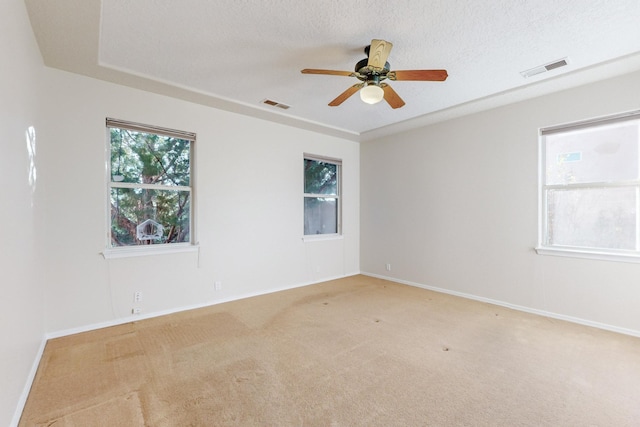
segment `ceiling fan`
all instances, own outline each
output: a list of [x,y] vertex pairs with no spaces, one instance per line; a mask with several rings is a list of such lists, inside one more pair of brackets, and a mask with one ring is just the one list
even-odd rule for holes
[[355,93],[359,91],[362,100],[367,103],[374,104],[384,99],[394,109],[402,107],[405,103],[392,87],[382,81],[387,79],[395,81],[444,81],[448,76],[447,71],[442,69],[438,70],[404,70],[390,71],[390,66],[387,60],[393,44],[383,40],[374,39],[369,46],[365,47],[364,51],[367,57],[356,64],[354,72],[317,69],[304,69],[300,71],[304,74],[322,74],[355,77],[363,83],[353,85],[329,103],[328,106],[338,106]]

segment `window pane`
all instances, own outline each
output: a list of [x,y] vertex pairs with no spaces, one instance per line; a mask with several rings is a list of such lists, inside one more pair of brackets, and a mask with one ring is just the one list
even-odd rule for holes
[[545,136],[546,158],[546,185],[561,185],[577,183],[594,183],[624,181],[639,179],[638,164],[638,152],[640,121],[634,121],[602,126],[549,135]]
[[609,188],[558,190],[548,190],[547,195],[548,208],[546,241],[548,245],[572,246],[577,247],[632,250],[636,250],[636,209],[637,203],[635,186],[634,187]]
[[304,202],[304,235],[325,234],[333,234],[338,232],[337,223],[337,200],[334,198],[313,198],[305,197]]
[[305,159],[304,162],[304,193],[309,194],[319,194],[338,195],[337,174],[337,170],[338,166],[335,164],[315,160]]
[[111,188],[111,246],[124,246],[190,242],[190,191],[159,190],[120,188]]
[[140,132],[117,128],[110,128],[110,154],[112,182],[143,183],[148,184],[190,186],[190,141],[148,133]]

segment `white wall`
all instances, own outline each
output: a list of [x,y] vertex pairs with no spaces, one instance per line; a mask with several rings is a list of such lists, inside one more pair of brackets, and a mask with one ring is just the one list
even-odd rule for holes
[[0,25],[2,32],[0,39],[0,152],[0,180],[2,187],[0,211],[0,288],[2,292],[0,301],[0,425],[10,425],[44,337],[43,285],[38,279],[42,264],[38,262],[36,248],[41,241],[37,226],[40,197],[39,182],[30,185],[31,159],[35,161],[35,166],[39,166],[39,157],[29,157],[26,133],[31,126],[39,137],[38,115],[40,76],[43,66],[30,26],[24,4],[21,0],[5,0],[0,3]]
[[[40,130],[42,191],[46,194],[44,247],[47,255],[46,330],[53,333],[124,318],[131,315],[134,291],[142,290],[144,298],[141,305],[144,313],[163,312],[306,284],[359,272],[359,144],[124,87],[52,69],[44,69],[44,83],[47,88],[43,101],[45,113]],[[106,260],[99,254],[105,247],[106,186],[105,175],[105,117],[111,117],[197,133],[195,170],[197,238],[201,252]],[[303,243],[302,161],[305,152],[343,159],[343,240]],[[222,290],[214,292],[214,281],[222,281]]]
[[[409,283],[496,301],[640,335],[640,264],[598,261],[537,255],[533,250],[537,241],[538,128],[640,108],[640,72],[620,77],[365,143],[361,147],[361,270],[370,274],[395,278]],[[391,272],[385,270],[385,263],[391,263]]]

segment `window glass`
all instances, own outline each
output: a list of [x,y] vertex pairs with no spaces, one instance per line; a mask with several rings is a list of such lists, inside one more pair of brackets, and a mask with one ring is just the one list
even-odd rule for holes
[[316,160],[305,159],[305,193],[312,194],[324,194],[337,195],[337,182],[338,178],[337,171],[338,166],[337,164]]
[[340,203],[339,198],[341,161],[317,158],[304,158],[304,235],[340,234]]
[[555,189],[548,191],[547,244],[553,246],[565,246],[589,248],[634,250],[636,244],[637,216],[637,189],[632,187],[607,188]]
[[640,257],[640,112],[632,113],[541,130],[541,184],[540,188],[541,212],[539,248],[588,253]]
[[639,140],[637,124],[622,123],[555,134],[546,137],[546,179],[548,185],[565,184],[608,182],[638,179],[638,144]]
[[[111,229],[111,246],[123,246],[166,243],[185,243],[190,241],[190,191],[157,190],[142,188],[131,188],[111,187],[112,220]],[[164,232],[157,235],[152,233],[142,233],[153,223],[159,224],[158,228]]]
[[304,231],[304,235],[325,234],[333,234],[338,232],[337,213],[337,199],[331,198],[317,198],[305,197],[304,202],[304,210],[305,214]]
[[135,124],[129,127],[126,122],[112,122],[108,121],[110,162],[109,199],[110,212],[109,247],[187,243],[192,241],[191,234],[192,212],[191,165],[192,145],[196,136],[183,138],[165,135],[162,131],[152,127],[145,131],[144,125]]

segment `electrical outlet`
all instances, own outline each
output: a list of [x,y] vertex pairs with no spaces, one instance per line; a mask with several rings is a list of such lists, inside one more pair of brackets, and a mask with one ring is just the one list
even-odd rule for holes
[[134,293],[134,302],[141,302],[142,300],[142,293],[141,291],[137,291],[135,292]]
[[388,263],[386,265],[386,271],[391,271],[391,265],[392,264]]
[[142,309],[140,308],[133,308],[132,310],[132,314],[140,314],[142,313]]
[[220,291],[222,286],[222,282],[220,281],[215,281],[214,284],[214,290],[216,291]]

